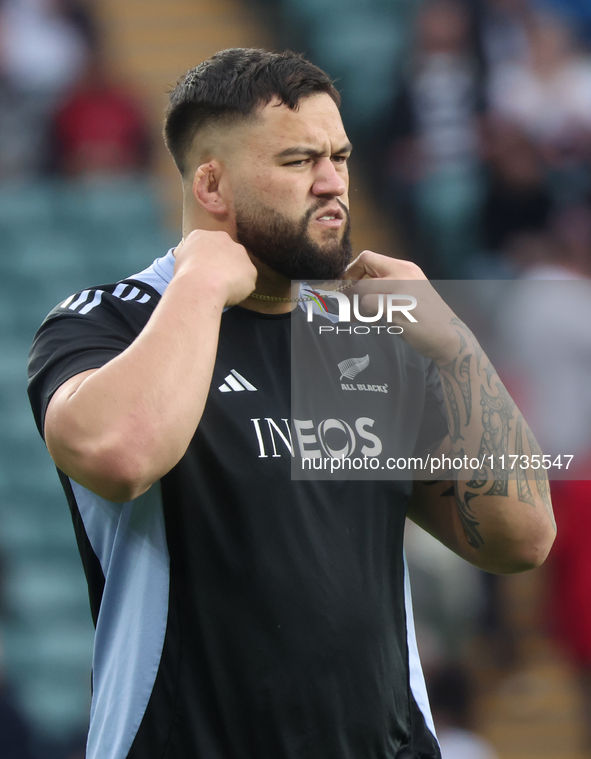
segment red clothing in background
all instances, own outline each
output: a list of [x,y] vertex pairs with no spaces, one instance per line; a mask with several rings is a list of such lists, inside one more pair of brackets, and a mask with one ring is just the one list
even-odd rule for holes
[[552,495],[558,531],[556,540],[551,552],[548,565],[550,572],[550,604],[551,628],[559,643],[577,664],[591,666],[591,481],[587,481],[552,482]]
[[68,175],[76,175],[92,173],[132,173],[147,168],[149,136],[146,120],[134,101],[124,93],[107,85],[96,88],[82,88],[74,91],[55,117],[56,159],[58,171]]

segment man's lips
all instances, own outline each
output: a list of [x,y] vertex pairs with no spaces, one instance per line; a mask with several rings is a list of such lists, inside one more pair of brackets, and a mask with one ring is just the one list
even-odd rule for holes
[[345,220],[345,212],[338,206],[329,206],[331,207],[324,208],[318,211],[313,217],[313,221],[322,226],[330,228],[337,228],[341,227]]

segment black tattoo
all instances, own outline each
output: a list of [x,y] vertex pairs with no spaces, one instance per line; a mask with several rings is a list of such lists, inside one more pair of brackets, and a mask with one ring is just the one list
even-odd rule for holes
[[[509,497],[509,480],[510,470],[500,464],[509,460],[509,440],[515,417],[516,406],[499,379],[492,364],[484,354],[474,335],[460,319],[453,318],[450,323],[454,328],[460,340],[459,355],[440,369],[447,409],[451,444],[463,440],[460,410],[460,392],[466,413],[466,427],[470,426],[474,401],[472,391],[472,356],[475,356],[477,373],[479,377],[482,432],[478,457],[483,467],[472,471],[471,480],[459,487],[459,471],[449,472],[445,479],[453,479],[454,485],[441,492],[440,497],[454,496],[459,517],[469,545],[478,550],[484,543],[477,516],[470,502],[479,495]],[[515,424],[515,452],[519,458],[523,456],[525,442],[524,429],[532,453],[541,455],[540,449],[522,417],[518,415]],[[518,501],[530,504],[535,508],[537,500],[532,491],[532,480],[528,478],[528,471],[517,467],[515,471]],[[543,504],[553,520],[549,488],[545,472],[541,468],[534,471],[536,486]],[[456,451],[452,449],[454,457],[463,458],[463,450]],[[445,477],[441,476],[436,481],[442,481]]]
[[450,432],[450,439],[452,443],[456,443],[459,439],[463,439],[460,433],[460,416],[459,409],[452,385],[448,378],[442,374],[441,377],[443,386],[447,400],[447,406],[448,412],[451,416],[452,428]]
[[473,472],[473,476],[471,480],[467,482],[467,486],[473,489],[479,489],[485,486],[488,482],[488,475],[486,469],[480,469]]
[[458,379],[458,383],[463,397],[467,418],[466,425],[469,425],[471,417],[472,401],[470,370],[470,366],[472,354],[465,356],[461,363],[458,371],[459,377],[464,379]]
[[492,385],[491,382],[492,378],[496,373],[496,371],[493,366],[491,362],[490,364],[490,361],[484,369],[487,379],[488,386],[492,389]]
[[467,347],[467,343],[465,338],[462,333],[456,330],[457,333],[460,338],[460,354],[462,354]]
[[478,549],[483,545],[484,541],[478,529],[479,523],[475,515],[470,506],[470,501],[477,496],[474,493],[466,492],[463,500],[457,491],[456,493],[456,503],[460,519],[468,542],[473,548]]
[[[535,507],[535,503],[527,477],[527,471],[517,467],[516,472],[516,481],[518,498],[521,502],[525,502]],[[523,453],[522,424],[523,418],[521,413],[517,419],[516,428],[515,453],[520,457]],[[519,457],[518,461],[522,460]]]
[[[455,317],[451,320],[450,324],[458,327],[470,337],[474,345],[474,350],[477,361],[477,370],[479,373],[481,359],[483,355],[483,351],[473,333],[461,320]],[[466,342],[461,331],[455,329],[460,338],[462,347],[460,352],[461,354],[466,346]]]
[[[481,390],[482,422],[484,430],[481,441],[478,458],[492,461],[491,477],[495,480],[485,495],[491,495],[508,496],[508,470],[501,466],[501,456],[508,457],[508,444],[511,420],[513,416],[515,405],[500,381],[496,385],[498,392],[497,396],[490,395],[482,385]],[[472,480],[468,483],[468,487],[475,489],[483,487],[490,479],[486,470],[482,469],[475,472]]]
[[440,367],[440,372],[444,372],[448,374],[453,377],[455,377],[455,367],[457,360],[455,357],[452,361],[447,364]]
[[[484,544],[484,540],[478,529],[480,524],[470,506],[470,501],[477,495],[466,491],[463,498],[462,498],[458,481],[460,474],[458,470],[453,471],[454,485],[440,495],[454,495],[459,517],[468,542],[473,547],[478,549]],[[462,459],[465,455],[465,451],[461,447],[455,455]]]
[[[556,527],[552,506],[549,486],[545,470],[539,468],[534,471],[536,485],[544,506],[552,521],[554,528]],[[526,425],[526,433],[531,453],[539,456],[539,460],[542,461],[542,452],[531,430]]]

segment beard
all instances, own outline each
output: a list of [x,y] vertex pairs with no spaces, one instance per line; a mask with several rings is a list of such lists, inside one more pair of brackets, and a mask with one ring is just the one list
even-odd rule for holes
[[299,222],[287,218],[272,208],[259,204],[255,206],[251,200],[236,205],[235,217],[237,240],[254,256],[282,276],[290,280],[316,280],[324,282],[341,278],[351,258],[352,247],[350,240],[350,217],[348,209],[339,201],[338,202],[345,215],[344,228],[340,237],[331,239],[323,243],[317,243],[309,235],[308,228],[312,215],[326,205],[326,201],[319,199],[315,207],[308,210]]

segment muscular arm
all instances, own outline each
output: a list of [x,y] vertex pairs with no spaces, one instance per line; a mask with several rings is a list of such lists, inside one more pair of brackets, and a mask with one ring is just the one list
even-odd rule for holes
[[[555,534],[555,527],[547,477],[544,469],[522,468],[521,463],[530,463],[532,454],[542,454],[533,434],[473,335],[459,319],[453,317],[449,323],[457,333],[459,344],[457,356],[439,367],[445,397],[450,435],[442,443],[435,455],[458,459],[475,458],[484,463],[483,467],[453,470],[453,479],[416,483],[408,516],[414,521],[470,562],[486,570],[497,572],[516,572],[539,565],[547,555]],[[524,459],[510,459],[511,455],[524,456]]]
[[243,247],[236,244],[225,233],[193,232],[178,255],[173,278],[144,330],[125,351],[99,369],[77,375],[62,385],[50,400],[45,419],[45,436],[49,451],[58,467],[76,481],[108,500],[123,502],[138,496],[172,468],[184,454],[201,418],[210,385],[217,347],[220,321],[224,306],[240,302],[255,288],[256,271]]
[[478,458],[485,466],[458,470],[451,468],[444,479],[431,482],[415,482],[409,517],[456,553],[482,569],[502,573],[518,572],[537,566],[544,560],[554,540],[555,529],[547,477],[544,469],[510,469],[510,455],[525,455],[530,462],[532,454],[542,454],[530,429],[474,336],[437,295],[418,268],[411,264],[365,253],[352,266],[352,276],[366,275],[374,279],[423,280],[417,290],[417,324],[405,325],[405,337],[416,349],[436,362],[440,373],[447,411],[449,434],[433,455],[461,458]]

